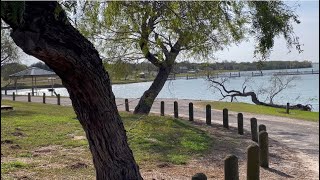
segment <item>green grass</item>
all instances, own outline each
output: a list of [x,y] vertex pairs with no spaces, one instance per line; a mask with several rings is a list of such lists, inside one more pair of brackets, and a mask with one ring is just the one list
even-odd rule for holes
[[[1,162],[2,166],[1,172],[6,176],[10,176],[14,172],[21,171],[36,172],[38,178],[48,177],[49,174],[60,175],[55,178],[76,177],[81,176],[89,178],[94,177],[94,171],[91,160],[91,155],[89,151],[87,140],[75,140],[69,135],[78,136],[85,136],[80,124],[77,120],[74,119],[76,115],[71,107],[35,103],[17,102],[3,100],[1,104],[10,105],[14,107],[14,111],[1,111],[1,141],[8,140],[12,140],[12,144],[1,143],[1,152],[7,160]],[[183,164],[187,163],[190,159],[205,155],[208,150],[213,146],[213,140],[206,133],[201,130],[195,128],[186,122],[167,117],[149,116],[140,116],[127,113],[121,113],[127,133],[129,144],[134,154],[136,161],[141,165],[146,165],[150,166],[162,163]],[[80,160],[91,163],[89,168],[80,170],[71,170],[66,167],[69,165]],[[57,147],[58,151],[55,151],[48,155],[33,156],[35,151],[47,147]],[[59,164],[60,169],[51,168],[45,169],[38,168],[43,166],[43,164]],[[13,145],[18,145],[22,148],[14,149],[10,148]],[[22,132],[22,136],[17,136],[12,133]]]
[[12,171],[16,169],[27,168],[29,165],[25,163],[18,161],[11,161],[13,162],[1,163],[1,174],[4,173],[8,173],[6,172]]
[[318,122],[319,120],[319,112],[312,112],[297,110],[290,110],[290,114],[287,114],[285,109],[281,108],[265,107],[267,106],[255,105],[246,103],[230,102],[215,101],[213,102],[201,102],[198,104],[204,107],[208,104],[210,104],[212,108],[223,110],[221,109],[226,108],[230,111],[241,112],[246,112],[258,114],[271,115],[276,116],[287,117],[297,119],[312,121]]

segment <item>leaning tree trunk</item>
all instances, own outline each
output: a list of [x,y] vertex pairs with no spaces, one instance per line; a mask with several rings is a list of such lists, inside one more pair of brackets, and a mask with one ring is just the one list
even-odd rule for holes
[[[282,105],[270,103],[261,102],[258,98],[256,94],[257,93],[251,92],[242,93],[238,91],[239,93],[231,95],[234,97],[239,96],[245,97],[250,96],[253,103],[257,105],[268,106],[268,107],[281,108],[287,108],[287,105]],[[306,111],[311,111],[311,107],[309,105],[295,104],[297,105],[293,105],[289,106],[289,109],[294,109]]]
[[149,89],[145,91],[138,104],[135,108],[134,113],[137,114],[148,114],[150,111],[155,99],[159,93],[162,89],[164,85],[168,78],[172,68],[172,66],[161,66],[155,79]]
[[[23,51],[45,62],[59,76],[70,95],[75,112],[86,134],[96,170],[96,179],[101,180],[112,179],[142,179],[139,170],[138,166],[135,161],[131,150],[128,145],[124,127],[118,112],[115,102],[115,98],[111,88],[109,76],[104,70],[98,53],[90,42],[81,35],[67,20],[65,13],[57,2],[25,2],[25,8],[23,16],[23,24],[18,24],[9,17],[1,13],[2,19],[13,28],[11,36],[16,44],[23,49]],[[1,5],[6,4],[1,1]]]

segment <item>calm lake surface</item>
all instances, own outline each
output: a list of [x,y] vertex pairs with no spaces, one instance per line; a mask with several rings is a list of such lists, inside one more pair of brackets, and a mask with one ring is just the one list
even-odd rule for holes
[[[168,80],[158,96],[158,98],[171,98],[184,99],[207,100],[220,100],[222,97],[218,91],[210,88],[210,84],[205,78],[200,78],[194,79],[185,80],[187,79]],[[308,75],[298,75],[296,80],[291,83],[296,86],[285,89],[274,98],[274,103],[281,104],[285,104],[288,102],[291,104],[312,104],[313,110],[319,112],[319,74],[312,74]],[[138,98],[142,96],[143,92],[149,88],[152,82],[142,82],[140,83],[125,84],[113,85],[112,88],[114,93],[117,98]],[[270,86],[269,80],[271,76],[266,75],[264,76],[252,77],[247,85],[247,91],[252,90],[257,90],[261,87],[266,87]],[[234,78],[230,78],[228,83],[225,86],[230,89],[242,90],[242,85],[246,77],[236,77]],[[62,96],[70,96],[65,88],[55,88],[55,91]],[[252,103],[250,97],[245,98],[236,98],[240,102]],[[30,89],[22,89],[17,91],[19,95],[30,93]],[[41,89],[37,91],[40,96],[44,92],[50,94],[47,89]],[[258,98],[262,101],[266,100],[266,95],[259,95]],[[304,68],[306,69],[299,69],[299,71],[311,71],[312,68]],[[317,64],[313,68],[315,70],[319,70],[319,65]],[[262,71],[267,73],[273,72],[271,71]],[[225,99],[222,101],[230,101],[230,99]],[[8,91],[9,95],[14,91]],[[279,70],[272,70],[275,72],[279,72]],[[287,70],[290,71],[297,71],[297,69],[293,70]]]

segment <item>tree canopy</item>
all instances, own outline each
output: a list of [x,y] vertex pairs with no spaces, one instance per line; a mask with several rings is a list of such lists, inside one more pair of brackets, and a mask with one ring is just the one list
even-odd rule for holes
[[121,57],[125,60],[141,58],[146,58],[155,65],[163,63],[171,50],[184,51],[183,55],[202,57],[207,57],[216,51],[227,47],[233,43],[238,43],[250,37],[254,37],[256,41],[256,48],[255,55],[262,55],[263,59],[268,56],[274,44],[274,38],[281,35],[286,39],[288,47],[294,46],[300,51],[300,45],[297,38],[293,32],[292,22],[299,23],[294,11],[283,2],[279,1],[226,1],[192,2],[183,1],[171,2],[93,2],[87,3],[84,7],[84,15],[80,22],[78,27],[82,33],[97,43],[109,58],[114,57]]
[[299,42],[293,31],[292,23],[300,23],[293,10],[281,1],[204,1],[206,2],[190,1],[146,1],[130,2],[126,1],[118,2],[113,1],[111,2],[87,2],[82,5],[83,14],[77,22],[77,27],[83,34],[94,42],[104,56],[106,60],[118,59],[127,60],[133,60],[146,59],[158,68],[158,74],[149,89],[143,94],[138,105],[135,109],[135,113],[148,113],[154,100],[162,88],[175,62],[178,58],[182,59],[191,58],[198,59],[202,58],[206,59],[217,51],[226,48],[232,44],[246,40],[250,37],[254,37],[256,44],[254,53],[258,59],[267,59],[274,44],[274,38],[282,35],[285,39],[289,48],[295,46],[298,51],[301,51]]

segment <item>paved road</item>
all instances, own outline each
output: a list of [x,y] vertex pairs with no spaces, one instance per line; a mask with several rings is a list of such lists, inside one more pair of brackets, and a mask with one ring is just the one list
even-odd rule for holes
[[[293,119],[280,117],[243,113],[244,120],[244,129],[250,131],[250,118],[254,117],[258,119],[258,124],[265,124],[270,138],[274,139],[299,152],[301,158],[317,175],[319,178],[319,123]],[[202,101],[191,100],[171,99],[156,99],[156,100],[151,109],[151,113],[160,113],[160,102],[165,101],[165,115],[173,115],[173,107],[174,101],[178,101],[179,105],[179,117],[188,118],[188,104],[192,101],[194,105],[194,119],[205,121],[205,108],[196,105],[197,103]],[[222,124],[222,111],[213,109],[212,112],[212,120],[213,124]],[[237,128],[237,112],[229,112],[229,125]],[[124,103],[124,99],[118,98],[116,102],[119,111],[125,111]],[[140,99],[129,99],[129,103],[130,111],[132,111]],[[61,105],[71,106],[71,100],[68,98],[61,98]],[[46,103],[54,104],[58,103],[56,98],[47,98]],[[17,96],[15,101],[27,101],[27,96]],[[42,102],[42,97],[32,97],[32,102]],[[12,100],[12,96],[4,96],[3,94],[2,98]]]

